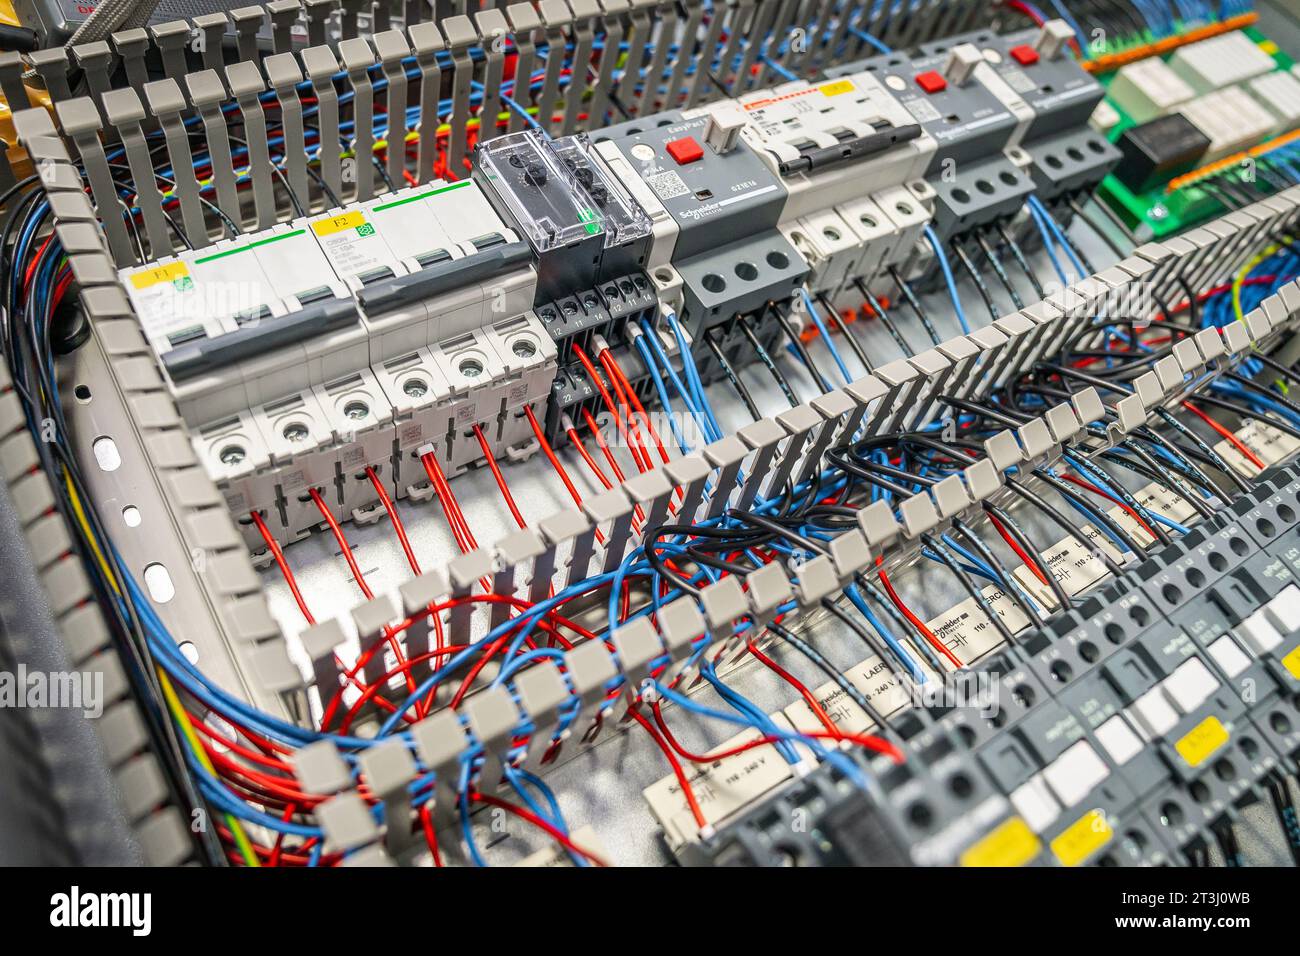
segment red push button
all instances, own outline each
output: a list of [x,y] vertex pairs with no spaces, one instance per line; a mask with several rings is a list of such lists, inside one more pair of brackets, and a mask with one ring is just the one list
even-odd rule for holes
[[1039,54],[1032,46],[1026,45],[1019,45],[1009,49],[1009,53],[1021,66],[1028,66],[1038,62],[1039,58]]
[[928,94],[934,94],[943,91],[946,87],[946,81],[942,75],[936,71],[928,71],[918,74],[914,77],[915,81],[922,90]]
[[688,164],[700,160],[703,156],[702,146],[692,137],[688,136],[683,138],[668,142],[665,147],[670,156],[680,165]]

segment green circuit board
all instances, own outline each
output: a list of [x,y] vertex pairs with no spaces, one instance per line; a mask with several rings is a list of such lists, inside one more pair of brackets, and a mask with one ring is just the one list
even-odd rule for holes
[[[1212,192],[1193,183],[1171,192],[1162,184],[1137,194],[1110,174],[1103,182],[1098,191],[1099,198],[1111,208],[1140,242],[1171,235],[1225,212],[1228,207]],[[1278,70],[1289,70],[1296,62],[1263,34],[1251,26],[1241,31],[1273,58]],[[1107,136],[1115,144],[1127,129],[1137,125],[1135,120],[1108,98],[1106,102],[1119,114],[1120,120]],[[1108,86],[1116,72],[1111,72],[1097,76],[1103,86]],[[1245,170],[1227,170],[1223,176],[1240,176]]]

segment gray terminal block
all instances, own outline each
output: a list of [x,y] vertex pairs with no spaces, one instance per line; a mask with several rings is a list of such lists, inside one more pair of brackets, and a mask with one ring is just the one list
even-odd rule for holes
[[499,787],[502,777],[504,760],[511,745],[514,733],[520,722],[520,713],[505,686],[495,685],[486,688],[467,698],[463,706],[471,731],[483,748],[484,758],[479,774],[478,788],[489,793]]
[[1026,457],[1014,433],[1009,430],[1002,430],[984,441],[984,448],[987,458],[995,467],[999,473],[1005,472],[1008,468],[1020,464]]
[[535,603],[546,598],[551,582],[551,565],[539,569],[539,563],[547,554],[547,545],[540,535],[532,528],[522,528],[503,537],[497,544],[497,561],[502,569],[510,568],[513,572],[522,570],[525,574],[524,582],[513,582],[509,590],[502,590],[497,593],[511,594],[525,583],[528,587],[528,599]]
[[872,375],[868,375],[845,386],[844,391],[855,403],[855,407],[845,424],[842,434],[846,439],[858,437],[859,432],[874,434],[876,430],[876,421],[882,414],[889,399],[890,390],[887,384]]
[[715,518],[722,514],[730,505],[729,497],[733,488],[735,488],[740,471],[748,454],[748,448],[737,436],[729,435],[703,448],[703,454],[706,460],[719,473],[713,483],[713,491],[708,502],[707,517]]
[[912,357],[909,362],[921,374],[922,382],[913,394],[913,406],[908,412],[909,417],[905,419],[908,429],[915,429],[926,423],[935,410],[935,402],[938,396],[947,392],[946,384],[953,371],[951,361],[937,349],[928,349]]
[[314,683],[320,695],[322,709],[326,708],[339,689],[342,670],[336,651],[348,638],[337,619],[330,618],[317,623],[300,632],[299,639],[311,663]]
[[611,638],[625,682],[624,691],[629,705],[637,699],[642,681],[649,677],[651,664],[664,656],[664,647],[658,633],[648,617],[641,616],[621,625],[612,632]]
[[[881,500],[872,503],[860,511],[858,517],[858,524],[864,544],[871,548],[879,548],[892,542],[903,532],[888,502]],[[837,567],[841,564],[837,559]]]
[[[361,650],[363,654],[382,644],[386,638],[388,626],[398,618],[397,609],[392,599],[386,595],[381,595],[354,607],[351,612],[352,621],[356,629]],[[367,663],[364,672],[367,682],[373,683],[381,679],[387,668],[383,651],[379,649],[374,652]]]
[[552,661],[542,660],[515,675],[513,682],[522,710],[532,725],[523,763],[525,769],[531,770],[538,767],[553,743],[559,724],[561,708],[571,697],[563,675]]
[[982,501],[993,495],[1003,484],[1003,475],[989,458],[983,458],[962,471],[967,490],[972,500],[976,502]]
[[837,568],[831,556],[823,554],[813,557],[798,567],[797,579],[794,583],[794,591],[801,607],[806,610],[838,591],[842,585]]
[[700,590],[700,604],[706,619],[713,643],[723,648],[724,654],[728,651],[734,637],[736,621],[750,613],[746,595],[739,582],[734,576],[722,578]]
[[902,500],[898,507],[900,520],[906,538],[915,539],[938,524],[940,515],[934,499],[927,492],[923,491]]
[[[995,351],[1002,345],[1002,336],[995,328],[989,326],[977,331],[984,334],[978,335],[974,332],[948,340],[935,348],[952,366],[945,389],[947,393],[962,397],[969,393],[979,375],[979,365],[988,360],[990,351]],[[931,394],[932,402],[938,395],[933,389]]]
[[435,824],[440,827],[450,825],[455,818],[455,809],[462,768],[462,760],[470,748],[470,741],[456,713],[450,709],[443,709],[416,723],[410,730],[417,756],[424,767],[435,774],[434,813]]
[[[490,577],[493,570],[491,558],[484,550],[475,550],[455,557],[448,566],[448,576],[452,596],[458,598],[468,596],[481,580]],[[470,643],[470,627],[474,604],[462,603],[452,608],[447,627],[449,644],[464,645]]]
[[[497,117],[503,110],[501,86],[504,70],[504,55],[511,30],[502,10],[493,8],[476,11],[472,17],[482,41],[482,48],[486,62],[483,83],[483,97],[480,109],[480,117]],[[495,122],[480,124],[480,136],[484,141],[500,134]]]
[[338,852],[351,852],[376,841],[381,837],[379,827],[364,799],[353,791],[338,794],[319,804],[314,811],[324,833],[328,849]]
[[593,497],[585,499],[582,507],[588,518],[606,536],[603,548],[604,557],[600,568],[602,573],[612,572],[621,564],[631,536],[631,527],[635,512],[635,508],[620,487],[613,487]]
[[734,508],[744,511],[750,509],[762,486],[769,476],[769,469],[779,449],[779,444],[786,435],[785,431],[775,419],[765,418],[741,427],[737,435],[750,452],[750,459],[745,467],[744,482]]
[[304,792],[316,795],[327,795],[336,793],[351,787],[353,782],[352,772],[332,740],[322,739],[300,748],[292,757],[295,774]]
[[689,596],[682,596],[660,608],[657,617],[657,621],[665,647],[674,663],[678,663],[690,656],[694,648],[694,642],[705,636],[707,632],[705,619],[695,599]]
[[746,576],[749,603],[756,633],[773,620],[778,613],[780,607],[793,597],[793,587],[780,562],[772,562],[752,572]]
[[695,452],[666,462],[663,467],[664,472],[682,492],[682,497],[674,515],[677,521],[689,523],[697,520],[706,482],[712,470],[712,465],[701,452]]
[[612,656],[600,640],[581,643],[564,654],[565,670],[574,693],[581,701],[576,723],[586,725],[604,702],[609,686],[620,673]]
[[897,428],[906,414],[912,409],[915,398],[926,381],[919,370],[908,361],[899,359],[877,368],[873,376],[886,385],[889,391],[877,404],[878,414],[873,418],[869,434],[878,434]]
[[627,479],[621,486],[630,502],[641,507],[645,515],[644,527],[648,529],[660,526],[666,521],[670,499],[675,489],[663,469],[656,468]]
[[972,504],[972,499],[961,474],[953,474],[936,483],[930,490],[938,513],[941,518],[949,518],[959,514]]
[[[450,585],[443,571],[435,569],[403,582],[399,589],[402,616],[411,621],[404,633],[404,643],[408,659],[413,660],[423,657],[431,650],[430,636],[432,617],[429,613],[429,607],[444,600],[450,594]],[[417,682],[432,673],[437,664],[431,659],[412,665],[411,676]]]
[[393,739],[372,745],[361,752],[358,760],[363,779],[374,797],[382,802],[385,822],[384,844],[388,852],[396,856],[406,853],[415,845],[410,784],[417,772],[415,761],[403,740]]
[[824,422],[821,414],[809,404],[803,404],[781,412],[776,417],[777,423],[788,436],[771,475],[764,495],[769,498],[777,496],[794,475],[796,467],[804,460],[814,467],[820,467],[820,461],[808,461],[805,457],[806,445],[812,433],[823,426]]
[[[437,57],[439,52],[445,48],[445,41],[436,23],[431,20],[406,25],[406,32],[413,48],[420,73],[420,95],[421,117],[438,116],[438,104],[441,94],[441,70]],[[437,156],[437,138],[422,136],[419,141],[416,176],[419,183],[424,183],[433,179],[433,171]]]
[[577,585],[587,578],[594,552],[595,526],[586,514],[573,507],[542,520],[538,527],[552,554],[558,553],[564,546],[568,545],[567,570],[564,576],[565,587]]

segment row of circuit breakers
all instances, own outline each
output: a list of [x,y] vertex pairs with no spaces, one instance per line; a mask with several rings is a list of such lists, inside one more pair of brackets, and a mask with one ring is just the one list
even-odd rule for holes
[[1120,152],[1088,124],[1105,91],[1068,53],[1069,28],[1054,20],[1040,30],[1004,36],[980,33],[967,42],[865,60],[815,84],[798,81],[686,112],[669,111],[581,136],[552,139],[538,129],[479,143],[471,178],[408,188],[120,272],[125,287],[207,469],[254,547],[262,545],[247,516],[257,509],[282,543],[302,537],[321,521],[308,489],[319,488],[340,520],[376,500],[365,469],[374,468],[398,498],[427,487],[418,456],[432,450],[448,475],[461,472],[483,458],[477,424],[496,457],[528,455],[537,443],[524,409],[533,408],[552,438],[597,395],[573,349],[611,349],[638,390],[650,384],[631,337],[655,334],[667,356],[677,355],[678,341],[659,326],[660,307],[675,310],[706,382],[720,375],[717,350],[739,367],[755,354],[746,334],[772,341],[779,332],[770,309],[788,308],[804,288],[841,307],[860,307],[867,293],[890,294],[896,277],[925,282],[935,264],[923,232],[930,227],[940,242],[994,224],[1019,230],[1030,193],[1051,206],[1092,190],[1120,160]]

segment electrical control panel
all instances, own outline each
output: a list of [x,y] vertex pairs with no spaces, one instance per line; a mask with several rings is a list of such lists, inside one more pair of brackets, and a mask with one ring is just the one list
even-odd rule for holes
[[[1295,796],[1300,760],[1300,416],[1300,287],[1292,239],[1300,219],[1300,175],[1291,159],[1300,88],[1287,21],[1232,4],[1165,11],[1093,4],[950,3],[566,2],[381,6],[276,3],[0,56],[15,145],[0,164],[3,350],[0,372],[0,534],[36,581],[0,607],[0,677],[39,651],[107,686],[104,720],[71,721],[93,748],[66,748],[51,717],[28,736],[57,818],[78,821],[66,840],[79,862],[312,867],[599,866],[1169,867],[1300,862]],[[40,646],[10,641],[14,613],[49,618]],[[0,863],[10,814],[0,786]],[[75,778],[58,755],[87,753]]]

